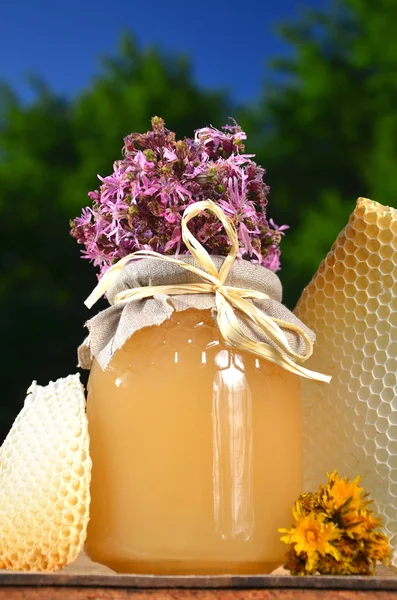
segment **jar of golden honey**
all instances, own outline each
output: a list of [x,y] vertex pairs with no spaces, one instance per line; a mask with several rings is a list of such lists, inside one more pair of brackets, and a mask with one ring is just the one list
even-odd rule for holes
[[159,117],[152,118],[152,131],[125,137],[122,160],[114,162],[114,174],[102,179],[101,188],[90,194],[94,204],[72,223],[72,235],[85,246],[84,255],[101,268],[101,279],[85,303],[89,309],[105,293],[110,306],[88,321],[89,336],[79,350],[80,366],[90,369],[87,411],[91,443],[92,473],[90,518],[86,548],[90,557],[120,572],[171,574],[267,573],[283,563],[284,552],[277,529],[289,522],[292,503],[302,491],[302,432],[299,375],[326,382],[330,378],[303,368],[302,364],[313,351],[314,334],[282,304],[282,286],[275,272],[279,267],[279,244],[287,226],[279,227],[266,218],[267,187],[262,179],[264,171],[244,151],[245,134],[235,122],[219,131],[209,126],[196,131],[193,139],[177,140]]
[[302,428],[299,377],[272,363],[236,349],[224,342],[210,310],[191,309],[175,313],[162,324],[142,329],[129,338],[122,348],[116,351],[108,367],[103,369],[94,361],[89,380],[87,409],[93,466],[91,493],[92,497],[86,551],[91,558],[119,572],[172,574],[267,573],[283,563],[284,550],[279,540],[278,526],[290,522],[291,505],[302,490]]

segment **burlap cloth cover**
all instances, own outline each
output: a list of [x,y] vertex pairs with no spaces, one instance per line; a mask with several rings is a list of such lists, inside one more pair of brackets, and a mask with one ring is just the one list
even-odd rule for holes
[[[90,334],[78,350],[79,366],[86,369],[90,369],[94,356],[103,370],[108,366],[115,352],[136,332],[146,327],[159,325],[171,316],[174,311],[181,312],[191,308],[202,310],[215,309],[215,294],[168,295],[160,294],[146,299],[114,304],[115,296],[122,291],[141,287],[188,283],[202,283],[202,278],[174,264],[148,257],[127,263],[107,292],[107,297],[111,306],[98,314],[86,323]],[[227,286],[252,289],[270,295],[270,300],[249,300],[265,314],[297,325],[305,331],[313,342],[316,336],[291,312],[281,304],[282,296],[282,287],[279,278],[270,270],[241,259],[236,259],[225,282]],[[274,347],[277,345],[240,312],[235,311],[242,331],[255,342],[264,342]],[[304,355],[306,348],[304,339],[294,332],[283,328],[292,350]],[[179,257],[182,261],[196,266],[200,266],[191,255]],[[224,257],[212,256],[218,271],[223,263]]]

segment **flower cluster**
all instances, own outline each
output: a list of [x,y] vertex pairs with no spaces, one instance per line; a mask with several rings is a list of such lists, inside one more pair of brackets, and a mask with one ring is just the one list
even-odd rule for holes
[[[88,193],[93,205],[83,209],[82,215],[71,222],[71,235],[84,245],[83,257],[92,260],[102,273],[111,265],[132,252],[139,250],[152,250],[164,254],[183,254],[187,252],[181,237],[181,218],[186,207],[197,201],[210,199],[219,205],[236,225],[240,244],[239,256],[256,262],[274,271],[280,268],[280,255],[279,244],[287,226],[278,227],[266,217],[268,187],[263,181],[264,170],[251,160],[253,155],[245,154],[243,142],[247,136],[236,123],[223,127],[222,131],[209,127],[197,130],[193,139],[176,140],[174,134],[165,128],[164,121],[155,116],[152,120],[152,130],[144,134],[133,133],[124,139],[123,159],[115,162],[112,175],[100,179],[102,183],[98,190]],[[189,223],[189,229],[211,254],[226,255],[229,249],[229,242],[220,222],[211,213],[205,213]]]
[[290,529],[279,529],[284,534],[281,540],[287,544],[292,544],[288,553],[285,568],[295,575],[325,574],[342,575],[352,574],[367,575],[374,574],[377,561],[388,564],[391,550],[386,535],[377,529],[381,525],[380,521],[368,507],[371,502],[363,488],[359,487],[360,477],[356,477],[353,481],[341,477],[335,472],[328,476],[328,484],[320,486],[317,493],[302,494],[293,507],[294,526]]

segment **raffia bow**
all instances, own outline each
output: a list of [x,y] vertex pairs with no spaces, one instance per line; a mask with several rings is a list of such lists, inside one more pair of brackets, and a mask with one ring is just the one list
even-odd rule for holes
[[[209,200],[194,203],[185,209],[181,223],[182,238],[189,251],[202,269],[172,257],[148,250],[137,251],[125,257],[107,270],[85,302],[89,309],[109,288],[118,276],[126,263],[137,258],[149,257],[175,264],[199,276],[204,282],[140,287],[123,291],[115,297],[114,304],[144,299],[161,294],[174,295],[197,294],[215,294],[218,327],[224,340],[231,345],[274,363],[289,371],[306,378],[329,383],[332,377],[305,368],[299,364],[309,358],[313,351],[313,343],[305,331],[299,326],[265,314],[256,307],[249,299],[265,300],[271,298],[267,294],[253,290],[228,286],[225,283],[239,250],[238,237],[235,226],[220,207]],[[187,226],[188,222],[206,210],[214,213],[222,223],[231,243],[231,249],[218,271],[211,257],[198,240],[192,235]],[[266,343],[253,341],[242,332],[235,313],[235,309],[241,312],[270,338],[277,347],[273,347]],[[292,349],[282,328],[295,332],[305,340],[306,354],[299,354]]]

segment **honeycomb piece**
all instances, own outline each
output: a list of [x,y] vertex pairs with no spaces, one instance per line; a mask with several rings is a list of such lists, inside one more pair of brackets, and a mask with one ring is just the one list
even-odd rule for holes
[[34,382],[28,391],[24,406],[0,450],[0,568],[36,571],[55,571],[69,564],[76,558],[84,543],[89,515],[91,465],[84,393],[78,375],[72,375],[43,387],[39,386]]
[[309,285],[304,291],[294,313],[317,334],[314,356],[306,362],[309,368],[332,375],[331,385],[318,384],[307,380],[302,381],[303,396],[305,489],[315,489],[321,482],[326,471],[338,470],[341,475],[353,477],[360,473],[365,488],[373,497],[394,550],[393,565],[397,564],[397,390],[396,382],[397,360],[397,210],[360,197],[347,225],[340,234]]

